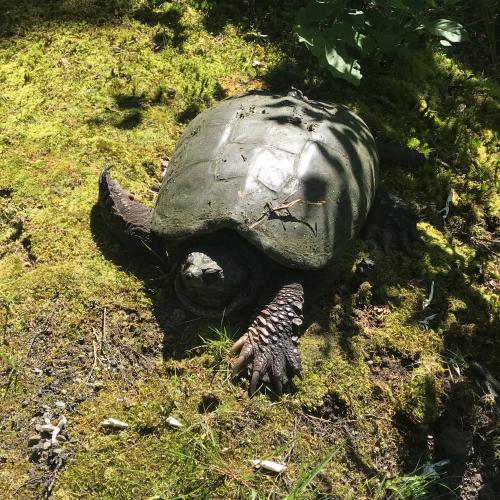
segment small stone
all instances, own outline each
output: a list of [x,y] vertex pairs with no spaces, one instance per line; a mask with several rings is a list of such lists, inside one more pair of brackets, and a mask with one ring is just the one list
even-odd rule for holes
[[372,366],[374,364],[373,360],[368,360],[367,363],[368,365]]
[[62,410],[64,410],[66,408],[66,404],[62,401],[57,401],[55,404],[56,407]]
[[66,389],[62,389],[60,392],[62,393],[60,394],[66,395],[67,394],[67,390]]
[[43,373],[41,369],[37,368],[34,368],[33,370],[34,374],[39,376],[43,374],[41,373]]
[[36,462],[40,459],[41,455],[41,450],[42,452],[40,445],[34,445],[31,451],[31,455],[30,457],[32,461]]
[[45,424],[41,426],[41,429],[40,429],[42,433],[52,433],[53,429],[54,431],[55,426],[49,423],[50,424]]
[[28,439],[28,445],[31,447],[38,444],[41,439],[41,435],[37,434],[33,435],[31,435]]
[[43,431],[42,430],[42,424],[39,423],[35,425],[35,430],[39,432]]
[[50,440],[44,440],[43,442],[42,440],[41,446],[40,444],[42,450],[48,450],[51,446],[52,444]]
[[28,406],[29,404],[29,400],[23,400],[21,404],[23,408]]

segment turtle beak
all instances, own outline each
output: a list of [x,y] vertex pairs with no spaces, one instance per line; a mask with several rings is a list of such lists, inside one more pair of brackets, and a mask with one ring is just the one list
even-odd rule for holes
[[218,269],[210,268],[203,270],[203,274],[202,278],[203,282],[208,284],[212,284],[222,279],[223,279],[223,275],[222,270]]

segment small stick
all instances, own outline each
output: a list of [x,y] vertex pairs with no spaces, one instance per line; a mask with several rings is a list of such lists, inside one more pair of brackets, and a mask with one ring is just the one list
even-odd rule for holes
[[93,339],[93,347],[94,359],[93,364],[87,378],[86,382],[88,383],[97,364],[97,345],[95,341]]
[[44,478],[44,476],[42,476],[38,477],[32,478],[22,483],[13,493],[13,495],[14,495],[20,491],[20,490],[29,485],[43,482]]
[[54,469],[50,478],[50,479],[46,485],[44,492],[46,498],[49,498],[54,487],[56,481],[58,477],[58,473],[63,464],[62,460],[60,458],[59,461]]
[[317,202],[308,202],[303,199],[299,198],[288,202],[284,202],[279,205],[275,207],[270,206],[267,210],[263,212],[262,216],[249,226],[252,229],[262,222],[265,218],[272,214],[276,215],[278,211],[288,210],[292,207],[298,204],[317,205],[321,205],[325,203],[325,201]]
[[104,344],[106,336],[107,324],[107,309],[105,306],[103,310],[102,321],[102,326],[101,337],[100,348],[101,354],[104,354]]

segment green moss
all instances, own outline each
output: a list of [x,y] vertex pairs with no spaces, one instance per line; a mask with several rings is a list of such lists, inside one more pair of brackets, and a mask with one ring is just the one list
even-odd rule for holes
[[[498,164],[498,86],[444,53],[426,51],[393,69],[373,68],[358,92],[330,79],[284,34],[296,4],[265,5],[251,24],[243,4],[129,1],[10,2],[0,17],[0,112],[0,355],[1,393],[0,493],[7,497],[39,471],[29,460],[25,440],[33,432],[31,419],[41,406],[64,398],[73,405],[67,416],[72,455],[56,483],[55,498],[97,496],[104,498],[255,498],[283,497],[324,457],[336,449],[334,457],[304,491],[305,498],[322,494],[344,498],[373,497],[386,473],[400,474],[407,457],[405,437],[394,422],[402,416],[408,422],[407,435],[431,424],[439,413],[444,384],[442,361],[450,351],[466,353],[464,363],[475,358],[492,367],[497,360],[498,302],[492,283],[498,282],[498,268],[487,248],[492,238],[492,221],[500,213],[495,174]],[[309,306],[310,327],[301,343],[304,377],[296,382],[295,392],[275,402],[263,395],[248,399],[245,383],[231,384],[226,362],[231,341],[219,324],[212,332],[206,322],[188,324],[184,337],[163,317],[175,307],[168,292],[157,292],[159,269],[135,264],[107,234],[94,208],[99,170],[110,164],[115,177],[147,204],[155,203],[151,186],[161,181],[161,160],[170,156],[181,132],[194,115],[225,96],[271,85],[273,90],[287,91],[293,82],[314,98],[342,101],[357,110],[378,135],[438,155],[446,163],[431,163],[418,170],[381,168],[385,185],[409,201],[424,222],[418,224],[424,240],[412,257],[393,252],[386,255],[371,242],[355,242],[345,256],[334,288]],[[252,470],[249,459],[266,458],[288,463],[287,471],[278,478]],[[352,273],[364,256],[375,261],[375,273],[358,287]],[[110,416],[130,423],[126,432],[104,434],[99,423]],[[452,211],[445,222],[438,213],[452,187],[456,194]],[[212,412],[200,409],[200,401],[209,394],[220,402]],[[165,424],[168,414],[178,418],[185,426],[177,431]],[[436,290],[430,307],[421,309],[433,280]],[[418,322],[435,313],[428,331]],[[228,19],[214,19],[226,8],[232,13]]]
[[397,397],[398,401],[397,405],[403,413],[413,422],[418,425],[428,425],[433,423],[439,414],[439,397],[440,391],[439,376],[443,370],[435,359],[421,361],[419,366],[413,370],[409,376],[403,381],[398,391]]

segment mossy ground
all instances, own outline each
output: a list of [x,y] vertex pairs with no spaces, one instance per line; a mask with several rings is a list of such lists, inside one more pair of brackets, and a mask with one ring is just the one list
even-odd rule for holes
[[[469,451],[467,458],[452,458],[452,484],[465,499],[474,474],[482,474],[482,481],[498,487],[498,430],[494,423],[496,409],[467,367],[474,360],[499,376],[498,265],[492,241],[498,238],[498,171],[499,87],[479,71],[468,68],[464,54],[449,55],[425,48],[410,60],[370,68],[359,90],[348,88],[321,71],[289,33],[297,2],[170,2],[74,0],[48,2],[6,1],[0,15],[0,356],[1,382],[0,496],[32,497],[50,489],[52,476],[44,456],[34,461],[27,444],[34,420],[47,412],[57,421],[56,401],[64,400],[68,441],[61,446],[68,459],[52,486],[55,498],[274,498],[284,497],[383,498],[393,491],[386,478],[409,473],[426,461],[442,457],[446,446],[427,438],[445,418],[463,418]],[[422,221],[419,225],[424,240],[412,256],[383,252],[372,242],[355,241],[344,258],[336,284],[307,310],[308,329],[301,344],[304,374],[294,393],[276,401],[262,395],[249,399],[243,385],[230,384],[226,360],[229,341],[206,323],[183,317],[169,291],[158,287],[163,270],[133,262],[106,232],[95,210],[97,173],[106,165],[112,166],[115,177],[150,205],[163,169],[161,160],[169,157],[186,122],[217,100],[255,87],[286,91],[293,83],[311,97],[346,103],[361,114],[378,136],[438,154],[446,163],[433,162],[418,171],[403,168],[382,172],[386,186],[410,202]],[[286,472],[277,477],[252,470],[249,458],[271,459],[288,464]],[[98,422],[110,416],[130,423],[126,432],[103,434]],[[311,483],[298,492],[306,473],[332,452],[332,458]],[[353,271],[365,256],[376,262],[368,278]],[[446,222],[439,213],[451,188],[457,195]],[[170,413],[185,424],[176,431],[164,423]],[[421,310],[432,280],[436,288],[431,306]],[[433,314],[428,330],[418,322]],[[457,395],[468,404],[460,407],[450,395]],[[229,327],[244,323],[245,318],[233,318]],[[200,403],[204,398],[216,402],[208,408]]]

